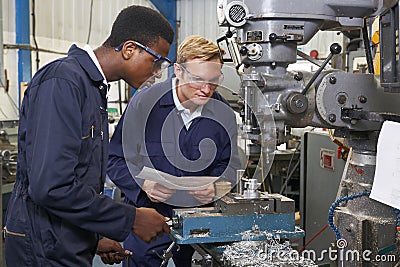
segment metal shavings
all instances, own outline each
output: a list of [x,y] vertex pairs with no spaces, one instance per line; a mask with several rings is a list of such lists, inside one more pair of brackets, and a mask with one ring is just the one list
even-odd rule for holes
[[[256,237],[265,236],[267,240],[274,238],[276,239],[274,240],[280,240],[280,238],[279,234],[275,234],[275,235],[269,232],[260,230],[258,225],[253,225],[251,230],[248,230],[241,233],[242,237],[242,240],[248,241],[253,239]],[[283,231],[278,231],[275,233],[283,233]]]
[[269,267],[318,267],[312,260],[301,257],[296,250],[293,250],[289,241],[285,241],[281,243],[270,234],[266,241],[244,241],[232,243],[233,244],[223,246],[224,251],[222,256],[224,261],[224,266],[241,267],[246,266]]
[[210,235],[210,233],[206,232],[208,233],[202,233],[192,234],[188,237],[193,238],[200,238],[209,237]]

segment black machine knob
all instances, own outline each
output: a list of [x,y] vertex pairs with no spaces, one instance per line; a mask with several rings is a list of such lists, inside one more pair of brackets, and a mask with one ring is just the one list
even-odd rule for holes
[[333,43],[330,47],[330,52],[335,55],[341,53],[342,49],[342,47],[337,43]]
[[239,52],[242,56],[246,56],[248,52],[248,48],[246,46],[242,46],[239,51]]

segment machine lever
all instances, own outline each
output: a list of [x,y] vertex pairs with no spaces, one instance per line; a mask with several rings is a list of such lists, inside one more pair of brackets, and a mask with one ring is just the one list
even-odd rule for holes
[[169,259],[173,257],[173,253],[172,250],[175,246],[177,247],[177,251],[179,251],[180,248],[173,239],[171,235],[170,236],[171,240],[172,238],[172,242],[166,250],[163,250],[163,254],[161,255],[156,252],[158,251],[153,250],[153,251],[158,257],[162,259],[162,262],[160,266],[161,267],[167,266]]
[[304,95],[306,94],[308,90],[325,67],[331,59],[332,59],[333,55],[339,54],[341,52],[342,48],[338,43],[333,43],[330,47],[330,53],[328,56],[317,71],[314,74],[305,87],[302,91],[301,94]]

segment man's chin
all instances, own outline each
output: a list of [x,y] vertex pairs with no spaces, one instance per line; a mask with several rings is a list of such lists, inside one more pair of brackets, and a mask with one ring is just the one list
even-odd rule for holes
[[196,98],[190,100],[196,105],[201,106],[199,105],[204,105],[208,102],[210,98],[206,97],[200,97]]

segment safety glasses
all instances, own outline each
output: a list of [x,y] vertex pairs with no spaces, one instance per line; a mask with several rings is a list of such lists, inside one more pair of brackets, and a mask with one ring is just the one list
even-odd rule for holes
[[223,73],[212,79],[208,80],[203,79],[203,78],[192,74],[183,64],[179,64],[179,65],[186,73],[189,79],[189,82],[194,85],[202,86],[206,84],[213,85],[220,85],[222,82],[224,78],[224,77]]
[[[138,47],[142,49],[156,58],[153,62],[153,71],[155,71],[159,72],[164,69],[168,68],[172,63],[172,61],[166,57],[164,57],[159,54],[150,48],[138,42],[134,41],[134,42]],[[121,44],[121,45],[114,49],[117,51],[121,51],[123,47],[124,43]]]

